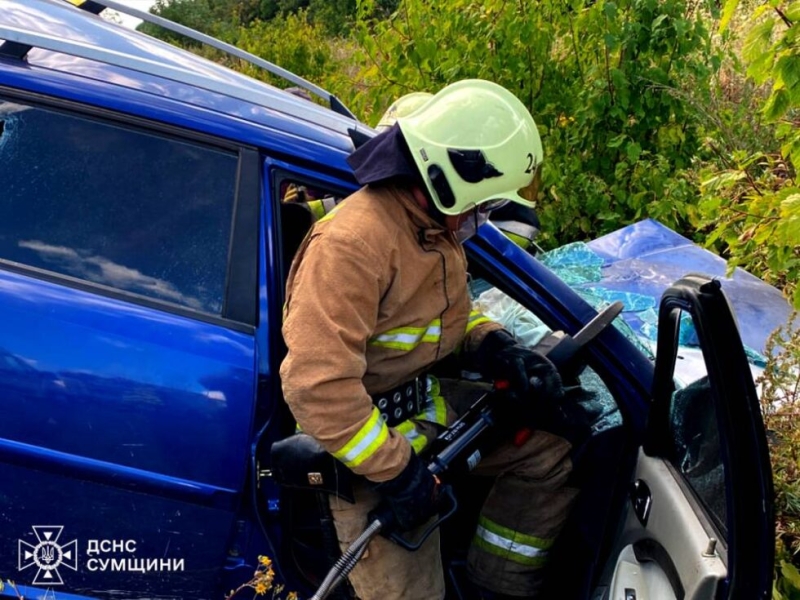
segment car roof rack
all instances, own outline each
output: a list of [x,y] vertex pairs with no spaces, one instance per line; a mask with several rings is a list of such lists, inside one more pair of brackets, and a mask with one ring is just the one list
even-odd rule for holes
[[70,3],[93,14],[98,14],[107,8],[137,18],[211,47],[245,61],[287,81],[295,86],[304,89],[329,103],[331,110],[350,118],[356,119],[355,115],[334,95],[320,87],[293,73],[260,57],[198,31],[145,11],[121,4],[115,0],[85,0],[81,3],[71,0],[65,0]]
[[31,48],[30,45],[9,41],[0,42],[0,57],[5,57],[19,59],[23,59]]
[[[179,24],[154,14],[121,4],[115,0],[85,0],[80,4],[75,4],[80,8],[98,14],[107,8],[132,16],[204,44],[245,61],[287,81],[295,86],[306,90],[329,103],[331,110],[350,118],[357,120],[355,116],[336,96],[303,78],[283,68],[260,57],[193,29]],[[73,4],[72,0],[65,0]]]
[[[45,33],[33,32],[10,25],[0,24],[0,56],[23,59],[31,48],[38,48],[79,57],[162,77],[177,82],[195,86],[213,92],[265,106],[272,106],[287,114],[301,118],[306,108],[298,111],[298,101],[275,96],[267,96],[257,87],[234,81],[223,82],[194,72],[181,66],[172,65],[145,57],[123,54],[112,49],[89,45],[81,41],[65,39]],[[48,0],[42,0],[53,4],[74,6],[95,15],[108,8],[152,23],[216,48],[275,74],[329,102],[331,111],[360,123],[358,119],[332,94],[300,77],[265,60],[201,33],[152,14],[124,6],[112,0]],[[325,108],[311,103],[321,109]]]

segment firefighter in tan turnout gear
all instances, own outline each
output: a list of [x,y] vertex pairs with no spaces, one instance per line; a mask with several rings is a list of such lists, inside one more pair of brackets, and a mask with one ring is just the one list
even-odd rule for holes
[[[353,153],[348,159],[362,187],[317,222],[296,255],[288,278],[283,330],[288,352],[281,368],[284,395],[300,427],[364,480],[356,490],[356,504],[330,499],[339,541],[344,548],[367,526],[368,514],[378,506],[393,513],[398,531],[409,531],[429,521],[437,511],[438,483],[417,455],[484,388],[479,384],[433,376],[438,362],[451,355],[489,380],[509,380],[520,411],[563,393],[558,373],[545,357],[519,344],[509,332],[472,309],[467,286],[466,258],[461,243],[486,219],[491,210],[510,201],[530,207],[542,160],[542,146],[534,120],[521,102],[506,89],[484,80],[466,80],[446,87]],[[485,598],[537,597],[550,550],[577,492],[566,485],[571,469],[568,441],[539,430],[520,446],[509,443],[483,459],[474,472],[496,478],[481,512],[468,557],[468,573]],[[349,579],[360,599],[444,598],[444,583],[437,531],[418,552],[409,552],[382,537],[375,538]],[[530,389],[529,378],[536,375],[545,385]]]

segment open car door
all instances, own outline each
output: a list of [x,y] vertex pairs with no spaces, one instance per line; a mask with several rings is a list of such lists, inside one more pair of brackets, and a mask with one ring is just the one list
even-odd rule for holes
[[[719,281],[692,274],[679,281],[664,293],[660,307],[653,403],[628,502],[626,520],[602,588],[595,597],[613,600],[754,600],[770,598],[774,555],[774,529],[772,477],[765,433],[758,397],[734,316]],[[707,375],[684,386],[676,382],[675,367],[679,354],[679,330],[692,321],[707,369]]]

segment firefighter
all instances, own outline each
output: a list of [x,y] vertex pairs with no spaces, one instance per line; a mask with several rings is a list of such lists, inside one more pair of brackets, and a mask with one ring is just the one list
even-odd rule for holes
[[[288,351],[280,369],[284,396],[300,428],[362,478],[354,505],[332,497],[331,506],[340,543],[344,549],[367,525],[370,513],[377,508],[392,513],[397,531],[410,531],[429,521],[438,510],[440,485],[417,455],[482,389],[481,384],[434,376],[438,363],[453,355],[489,380],[509,380],[520,420],[544,402],[556,401],[564,393],[557,370],[545,357],[517,342],[511,334],[472,308],[467,286],[466,257],[459,241],[468,238],[493,209],[512,201],[530,207],[541,168],[543,150],[535,122],[523,104],[505,88],[483,80],[466,80],[448,86],[355,151],[348,159],[362,188],[318,221],[298,251],[288,276],[283,331]],[[468,574],[485,597],[538,597],[550,551],[577,492],[567,484],[571,469],[569,441],[539,429],[525,443],[504,445],[480,462],[475,472],[495,478],[493,486],[483,506],[468,557]],[[349,579],[360,599],[444,598],[444,583],[437,531],[418,551],[411,553],[382,537],[375,538]],[[528,381],[535,375],[544,384],[533,389]]]

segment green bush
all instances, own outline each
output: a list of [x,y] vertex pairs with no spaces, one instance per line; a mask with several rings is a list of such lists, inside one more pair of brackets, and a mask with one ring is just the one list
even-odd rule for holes
[[[730,267],[742,266],[785,291],[796,307],[800,307],[800,288],[796,285],[800,272],[800,190],[796,178],[796,170],[800,155],[800,130],[797,126],[800,106],[800,48],[797,44],[800,28],[793,23],[800,18],[800,2],[793,2],[781,9],[777,1],[760,2],[749,14],[746,23],[748,31],[741,49],[750,80],[757,86],[768,86],[765,100],[760,106],[759,117],[772,127],[773,139],[767,148],[740,148],[720,156],[721,162],[703,172],[703,199],[700,210],[707,235],[704,243],[730,258]],[[738,0],[727,0],[720,30],[726,29],[739,4]],[[746,127],[748,122],[738,124]]]
[[[434,4],[423,0],[404,0],[389,20],[360,19],[356,34],[367,62],[360,75],[365,84],[359,103],[373,121],[395,97],[414,90],[434,91],[451,82],[470,77],[490,79],[514,91],[534,115],[543,135],[546,157],[543,174],[545,190],[540,209],[544,226],[543,241],[546,245],[598,236],[641,218],[652,217],[681,232],[691,232],[696,218],[697,181],[689,171],[693,159],[701,150],[701,120],[684,90],[692,90],[693,97],[707,97],[711,75],[719,61],[713,50],[704,14],[681,0],[601,0],[597,2],[546,0],[537,3],[461,0]],[[371,14],[374,6],[367,0],[358,5],[365,14]]]
[[[294,14],[281,15],[269,21],[256,21],[248,27],[243,27],[238,34],[238,46],[242,49],[265,59],[315,83],[324,85],[331,73],[336,73],[339,67],[332,51],[332,42],[327,37],[323,28],[309,20],[307,11],[300,11]],[[287,82],[248,64],[240,65],[240,70],[252,76],[263,79],[280,87],[287,87]]]
[[770,336],[767,345],[768,360],[763,374],[757,382],[761,385],[762,412],[769,438],[775,491],[776,531],[776,577],[773,595],[773,600],[795,600],[800,598],[800,576],[798,572],[800,547],[800,430],[795,426],[800,408],[800,327],[790,324],[797,321],[798,314],[794,314],[787,325],[779,329]]
[[[263,0],[156,0],[149,12],[212,36],[235,42],[235,33],[241,26],[249,24],[256,19],[268,19],[275,15],[265,9]],[[148,23],[140,25],[140,30],[156,37],[180,44],[197,47],[197,43]]]

